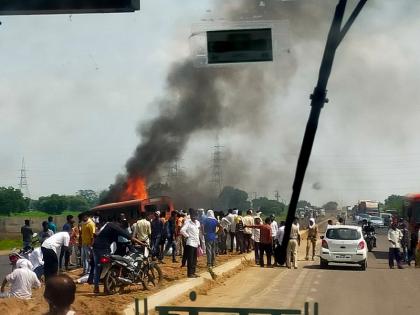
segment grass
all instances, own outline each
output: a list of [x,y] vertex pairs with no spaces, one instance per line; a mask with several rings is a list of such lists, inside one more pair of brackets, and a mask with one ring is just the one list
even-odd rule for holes
[[0,250],[10,250],[14,248],[21,248],[22,246],[22,240],[20,239],[8,239],[6,240],[0,240]]
[[[9,216],[4,216],[4,215],[1,217],[16,217],[35,218],[44,217],[46,218],[51,215],[45,212],[36,210],[31,210],[33,211],[29,211],[17,213],[13,213]],[[52,216],[63,216],[72,215],[76,217],[81,212],[77,211],[64,211],[62,214],[56,215],[53,214]]]

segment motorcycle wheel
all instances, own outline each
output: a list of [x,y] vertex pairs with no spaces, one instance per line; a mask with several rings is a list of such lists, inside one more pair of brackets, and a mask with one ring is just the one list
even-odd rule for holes
[[154,262],[149,264],[146,268],[146,272],[143,278],[142,284],[145,290],[150,290],[154,288],[156,288],[160,286],[163,279],[163,275],[161,270],[159,266],[155,263]]
[[116,293],[119,288],[118,281],[118,276],[119,272],[118,268],[114,267],[112,267],[105,276],[104,281],[104,292],[107,294],[111,295]]
[[372,242],[370,241],[368,242],[367,243],[367,247],[369,252],[372,252],[372,247],[373,249]]

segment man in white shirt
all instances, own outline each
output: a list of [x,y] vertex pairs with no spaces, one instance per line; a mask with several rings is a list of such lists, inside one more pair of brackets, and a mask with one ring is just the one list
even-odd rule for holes
[[53,235],[47,239],[42,243],[41,249],[43,257],[44,263],[44,275],[46,279],[52,276],[57,275],[58,271],[58,256],[59,250],[67,250],[70,241],[70,237],[69,233],[64,231],[65,232],[59,232]]
[[197,249],[200,244],[200,223],[197,219],[197,215],[196,210],[190,209],[190,220],[186,221],[180,231],[180,232],[186,239],[186,244],[185,248],[187,261],[187,274],[189,278],[194,278],[199,277],[194,273],[196,272],[197,256]]
[[33,266],[32,270],[34,271],[38,278],[39,279],[40,279],[44,272],[44,263],[41,250],[41,247],[36,247],[38,248],[34,248],[33,250],[28,256],[29,261],[31,262]]
[[[24,259],[19,259],[16,264],[16,268],[11,274],[7,275],[3,282],[1,286],[0,298],[11,297],[15,297],[21,299],[30,299],[32,295],[32,288],[39,288],[41,285],[35,273],[31,269],[32,264],[28,260]],[[8,283],[12,284],[9,292],[4,292],[5,286]]]
[[394,222],[388,232],[389,250],[389,266],[392,270],[394,267],[394,259],[395,259],[397,263],[398,269],[403,269],[401,262],[400,251],[401,245],[401,241],[403,237],[403,236],[402,232],[398,229],[396,224]]
[[[245,227],[247,228],[244,228],[244,248],[246,252],[250,252],[252,245],[252,230],[253,229]],[[252,216],[252,209],[250,209],[247,211],[247,215],[242,219],[244,226],[247,226],[254,225],[254,219]]]
[[273,214],[271,215],[270,216],[271,222],[270,226],[271,226],[272,235],[272,239],[273,245],[272,243],[273,253],[275,249],[275,240],[277,235],[278,229],[278,225],[276,221],[275,220],[275,215]]
[[230,243],[230,247],[229,251],[232,252],[233,252],[235,240],[236,221],[235,223],[235,221],[236,215],[234,214],[232,209],[228,209],[228,214],[226,217],[229,223],[229,229]]

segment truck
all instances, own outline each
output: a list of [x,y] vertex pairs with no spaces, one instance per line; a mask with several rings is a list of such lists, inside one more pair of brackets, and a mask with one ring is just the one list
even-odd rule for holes
[[379,216],[379,203],[378,201],[366,200],[361,200],[358,202],[357,213],[359,214],[363,213],[364,214],[368,214],[372,216]]

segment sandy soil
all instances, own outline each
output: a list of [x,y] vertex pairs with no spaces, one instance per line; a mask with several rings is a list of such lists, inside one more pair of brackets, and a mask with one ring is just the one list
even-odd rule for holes
[[[77,284],[76,300],[72,306],[77,315],[85,314],[100,315],[98,314],[113,315],[121,314],[121,312],[129,304],[133,302],[134,298],[146,296],[151,294],[155,291],[144,291],[141,286],[133,286],[127,287],[123,293],[111,296],[107,296],[102,294],[96,295],[92,294],[93,286],[86,284]],[[4,315],[37,314],[43,314],[47,312],[48,306],[43,297],[43,288],[33,291],[33,299],[25,301],[12,298],[0,300],[0,314]],[[181,279],[186,278],[186,268],[181,268],[179,263],[172,263],[170,256],[165,259],[166,264],[160,265],[164,275],[163,285],[158,290],[164,288],[170,285],[175,281]],[[217,265],[221,264],[231,259],[241,257],[238,255],[222,255],[217,257]],[[198,273],[206,271],[206,264],[205,257],[200,257],[198,261]],[[67,273],[76,280],[81,271],[82,270],[78,269]]]

